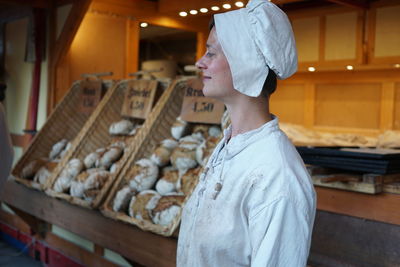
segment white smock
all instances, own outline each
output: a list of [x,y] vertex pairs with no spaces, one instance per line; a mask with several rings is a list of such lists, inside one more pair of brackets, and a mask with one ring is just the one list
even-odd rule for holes
[[273,119],[257,129],[233,137],[229,140],[231,129],[226,130],[223,138],[214,151],[207,165],[206,170],[200,177],[199,183],[184,208],[179,236],[177,258],[177,266],[203,267],[208,266],[228,267],[235,266],[278,266],[293,267],[306,265],[310,246],[312,230],[316,209],[316,196],[311,180],[302,160],[295,148],[284,133],[279,129],[277,117],[273,116]]
[[10,136],[7,125],[4,108],[1,102],[0,104],[0,192],[9,175],[12,166],[13,158],[13,154],[14,154]]

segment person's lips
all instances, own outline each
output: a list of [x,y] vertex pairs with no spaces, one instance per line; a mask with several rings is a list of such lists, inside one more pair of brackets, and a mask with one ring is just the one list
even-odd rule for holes
[[203,75],[203,80],[208,80],[212,78],[209,76]]

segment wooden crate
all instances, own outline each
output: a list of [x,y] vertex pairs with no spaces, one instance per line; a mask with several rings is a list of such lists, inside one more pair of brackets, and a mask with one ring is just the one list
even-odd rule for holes
[[[23,168],[32,161],[43,157],[47,158],[51,150],[53,145],[62,139],[66,139],[71,142],[71,147],[65,157],[73,150],[76,145],[79,138],[78,134],[85,134],[81,131],[91,114],[87,113],[81,113],[76,111],[79,109],[82,91],[83,89],[81,85],[84,80],[80,80],[73,83],[73,84],[68,92],[59,103],[49,117],[41,129],[36,135],[28,147],[11,172],[11,177],[17,182],[38,190],[44,190],[46,186],[35,182],[32,180],[23,179],[20,174]],[[108,90],[114,86],[115,82],[111,80],[106,80],[102,82],[102,87],[103,91]],[[56,170],[61,168],[61,162],[59,162],[53,171],[53,174]]]
[[[141,230],[150,231],[165,236],[171,236],[180,224],[181,213],[178,214],[170,225],[164,226],[154,224],[151,222],[134,218],[122,212],[116,212],[112,210],[113,201],[118,190],[122,188],[127,182],[126,176],[130,169],[136,161],[142,158],[148,158],[153,152],[156,146],[163,140],[171,137],[170,131],[171,127],[180,113],[185,90],[187,86],[186,81],[183,79],[175,82],[164,94],[155,107],[140,131],[140,142],[134,149],[131,156],[121,171],[105,202],[101,208],[102,213],[108,217],[138,226]],[[189,197],[186,197],[183,204],[184,205]]]
[[[109,134],[109,128],[112,123],[122,119],[121,112],[126,91],[129,87],[129,84],[136,79],[122,80],[106,94],[96,110],[86,125],[85,134],[80,136],[80,139],[72,152],[67,155],[60,164],[65,167],[70,159],[77,158],[82,160],[90,153],[95,151],[96,149],[106,147],[111,144],[114,137]],[[50,196],[65,200],[73,204],[88,208],[95,209],[101,204],[113,183],[117,175],[126,161],[139,143],[142,137],[142,128],[138,130],[135,136],[129,137],[123,137],[126,144],[123,155],[119,160],[117,169],[114,173],[110,175],[98,194],[92,202],[76,197],[72,197],[70,194],[53,191],[53,187],[60,176],[62,169],[58,169],[48,182],[46,189],[46,193]],[[159,89],[161,91],[169,86],[170,81],[159,82]],[[137,119],[137,123],[144,120]]]

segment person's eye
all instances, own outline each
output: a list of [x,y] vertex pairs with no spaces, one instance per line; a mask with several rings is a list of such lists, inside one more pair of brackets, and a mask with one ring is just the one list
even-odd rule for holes
[[210,57],[209,58],[214,56],[215,54],[210,52],[206,52],[206,57]]

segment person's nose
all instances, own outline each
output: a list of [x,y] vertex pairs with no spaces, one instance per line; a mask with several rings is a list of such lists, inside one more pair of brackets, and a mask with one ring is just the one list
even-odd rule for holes
[[204,61],[204,56],[200,58],[195,64],[195,65],[198,69],[202,70],[207,68],[207,66]]

